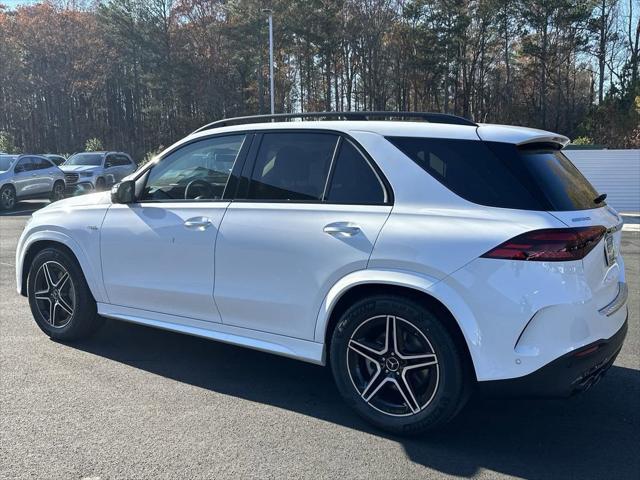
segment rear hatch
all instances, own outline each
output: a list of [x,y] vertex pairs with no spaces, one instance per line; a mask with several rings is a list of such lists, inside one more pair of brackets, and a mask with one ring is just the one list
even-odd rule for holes
[[[547,240],[554,242],[554,237],[565,235],[589,236],[590,245],[584,258],[574,251],[575,243],[560,245],[555,261],[561,257],[581,259],[585,268],[586,281],[599,309],[617,297],[619,279],[624,278],[623,263],[619,257],[621,220],[615,211],[606,205],[606,198],[594,188],[563,153],[561,148],[569,139],[548,132],[510,127],[481,127],[477,131],[483,141],[403,137],[387,137],[387,139],[444,186],[466,200],[479,205],[509,209],[543,211],[555,217],[576,232],[542,232],[533,241],[544,250]],[[502,259],[513,253],[513,243],[506,252],[503,248],[497,255]],[[605,245],[609,241],[609,258],[605,254]],[[521,259],[533,259],[526,253]],[[496,141],[505,138],[509,141]]]
[[598,244],[583,259],[585,278],[598,308],[602,308],[611,302],[618,293],[619,287],[618,282],[624,278],[623,265],[620,254],[622,220],[612,208],[606,205],[606,196],[596,190],[554,143],[530,143],[519,146],[508,144],[487,142],[490,148],[497,156],[516,163],[521,170],[519,175],[523,180],[523,188],[527,188],[548,212],[569,227],[574,228],[595,227],[602,226],[606,231]]

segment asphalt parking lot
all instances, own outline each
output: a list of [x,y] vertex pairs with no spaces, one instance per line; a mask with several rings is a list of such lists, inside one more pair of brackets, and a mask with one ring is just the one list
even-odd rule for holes
[[370,428],[343,404],[327,369],[254,351],[111,320],[89,341],[66,345],[49,340],[33,323],[26,299],[16,293],[14,283],[14,247],[31,210],[39,204],[21,204],[15,212],[0,217],[0,478],[274,478],[322,478],[415,479],[455,477],[540,479],[545,478],[640,478],[640,230],[623,231],[623,247],[630,290],[629,334],[621,354],[603,381],[585,394],[565,400],[515,400],[474,398],[454,423],[442,431],[411,439],[392,437]]

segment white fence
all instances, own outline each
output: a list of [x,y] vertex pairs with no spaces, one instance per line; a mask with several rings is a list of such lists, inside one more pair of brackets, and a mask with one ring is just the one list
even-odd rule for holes
[[607,203],[620,212],[640,212],[640,149],[630,150],[563,150],[567,156],[594,186],[599,193],[607,193]]

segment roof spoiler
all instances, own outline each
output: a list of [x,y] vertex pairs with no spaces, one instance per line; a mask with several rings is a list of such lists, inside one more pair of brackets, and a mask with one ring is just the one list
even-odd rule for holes
[[517,147],[531,148],[542,145],[546,146],[553,147],[560,149],[564,148],[570,141],[567,137],[560,135],[553,134],[555,135],[543,135],[532,137],[517,143]]

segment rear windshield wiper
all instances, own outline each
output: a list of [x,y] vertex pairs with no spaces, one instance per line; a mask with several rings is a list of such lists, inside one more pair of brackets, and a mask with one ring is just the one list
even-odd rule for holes
[[603,202],[604,202],[607,197],[607,195],[608,194],[604,193],[595,198],[594,201],[595,204],[599,204]]

